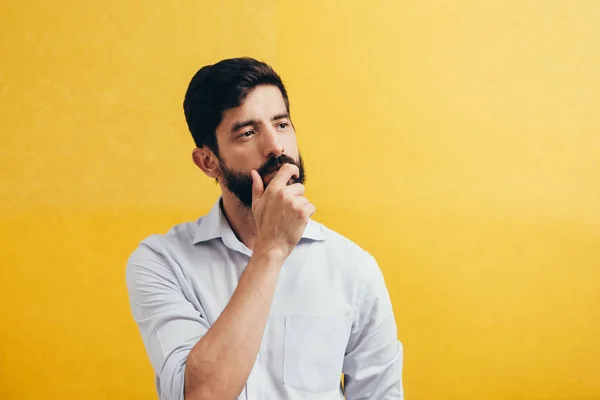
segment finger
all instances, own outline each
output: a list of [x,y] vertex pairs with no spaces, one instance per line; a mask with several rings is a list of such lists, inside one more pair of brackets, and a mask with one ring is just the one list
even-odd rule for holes
[[252,197],[253,201],[261,197],[264,192],[264,185],[262,179],[256,170],[252,170],[251,175],[253,180],[252,187]]
[[305,192],[305,187],[303,184],[299,183],[295,183],[293,184],[288,186],[283,189],[282,189],[287,195],[294,196],[302,196]]
[[309,204],[309,200],[306,197],[302,196],[298,196],[293,198],[294,199],[293,201],[295,205],[299,209],[303,210],[305,205]]
[[287,182],[293,177],[299,178],[299,168],[295,165],[287,163],[282,165],[277,173],[273,178],[267,187],[277,190],[283,187],[287,186]]
[[316,211],[316,207],[311,203],[309,203],[304,206],[305,216],[308,218],[312,217]]

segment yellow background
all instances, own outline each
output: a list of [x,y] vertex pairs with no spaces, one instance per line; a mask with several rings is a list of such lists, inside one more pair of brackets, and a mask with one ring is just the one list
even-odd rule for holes
[[309,196],[319,208],[315,218],[350,238],[376,256],[388,282],[405,351],[405,387],[407,400],[600,399],[600,27],[600,2],[594,0],[414,1],[225,1],[3,1],[0,7],[0,212],[2,268],[0,283],[0,399],[155,399],[152,372],[128,306],[124,280],[125,261],[140,239],[207,212],[219,190],[191,164],[192,143],[180,106],[189,80],[200,66],[230,56],[251,55],[273,64],[289,87],[293,115],[307,167]]

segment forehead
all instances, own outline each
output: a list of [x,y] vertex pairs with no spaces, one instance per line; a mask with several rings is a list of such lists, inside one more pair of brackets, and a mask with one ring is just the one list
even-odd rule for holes
[[223,114],[222,125],[229,126],[240,120],[269,120],[272,116],[284,113],[287,111],[283,97],[278,87],[271,85],[259,85],[252,90],[247,96],[244,102],[239,106],[231,109],[225,110]]

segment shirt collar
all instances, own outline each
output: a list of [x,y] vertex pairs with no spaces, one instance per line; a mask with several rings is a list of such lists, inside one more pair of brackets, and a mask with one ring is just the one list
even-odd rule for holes
[[[234,247],[241,251],[247,248],[235,236],[226,218],[221,209],[221,201],[222,197],[221,195],[207,214],[198,220],[193,243],[196,244],[217,238],[221,238],[226,244],[230,244]],[[326,233],[323,225],[311,219],[310,219],[301,238],[304,239],[322,241],[326,239]],[[247,251],[242,252],[247,253]]]

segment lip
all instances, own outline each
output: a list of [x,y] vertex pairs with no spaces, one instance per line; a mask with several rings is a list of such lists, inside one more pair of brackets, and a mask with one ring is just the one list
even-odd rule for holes
[[263,181],[266,185],[267,184],[273,179],[277,172],[278,171],[274,171],[267,174],[263,177]]
[[278,169],[271,171],[264,175],[264,178],[270,177],[274,177],[277,173],[280,170]]

